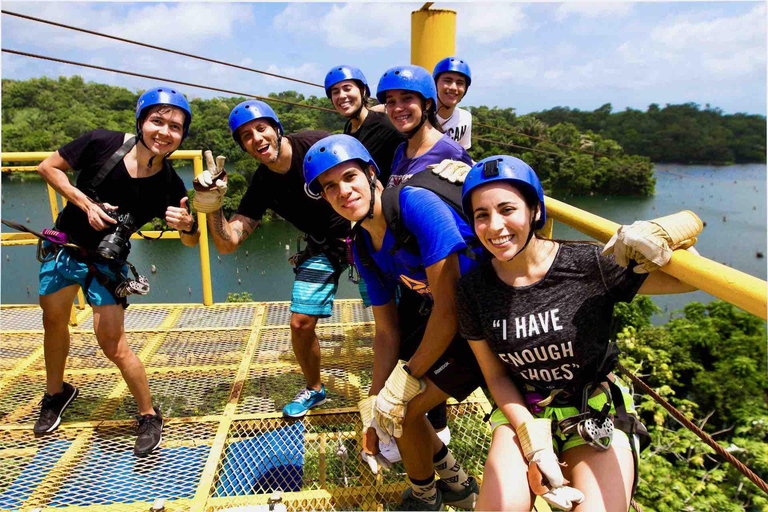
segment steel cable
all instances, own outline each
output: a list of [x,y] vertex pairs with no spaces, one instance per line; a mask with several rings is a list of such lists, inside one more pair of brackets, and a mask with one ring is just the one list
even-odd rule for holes
[[616,366],[618,370],[629,378],[673,416],[676,419],[695,434],[706,444],[725,460],[736,467],[739,471],[757,486],[765,493],[768,494],[768,484],[764,481],[750,469],[721,446],[708,434],[692,422],[683,414],[636,376],[625,368],[622,364],[617,362]]
[[323,88],[322,85],[298,79],[264,71],[218,60],[157,46],[103,33],[93,31],[86,29],[63,24],[10,11],[4,10],[0,10],[1,13],[29,20],[93,35],[157,50],[221,65],[283,79],[292,81],[312,86]]

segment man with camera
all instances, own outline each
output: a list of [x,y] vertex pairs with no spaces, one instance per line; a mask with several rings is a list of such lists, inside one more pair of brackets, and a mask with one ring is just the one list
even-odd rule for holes
[[304,156],[312,145],[329,134],[323,131],[306,131],[284,135],[282,125],[273,109],[263,101],[247,100],[236,106],[229,115],[229,127],[235,142],[260,164],[235,214],[228,220],[220,208],[227,188],[223,167],[210,166],[196,180],[193,202],[196,211],[206,213],[211,235],[218,251],[224,254],[234,252],[259,225],[266,210],[270,208],[305,234],[307,248],[290,259],[296,274],[292,292],[290,325],[292,346],[307,383],[283,409],[284,417],[301,418],[312,408],[324,404],[327,399],[320,373],[320,346],[315,331],[318,318],[331,317],[339,276],[347,264],[345,239],[351,224],[332,210],[326,201],[306,188],[302,170]]
[[[150,284],[126,261],[130,248],[130,236],[144,224],[156,217],[164,218],[168,226],[179,231],[183,245],[195,246],[199,238],[198,226],[187,207],[186,188],[167,158],[188,134],[192,112],[184,95],[169,87],[154,87],[140,96],[136,110],[136,136],[108,130],[94,130],[65,145],[42,162],[38,168],[39,175],[68,201],[56,223],[56,239],[62,243],[44,242],[38,256],[42,261],[39,292],[44,324],[44,348],[47,388],[34,429],[37,436],[53,432],[59,425],[64,411],[79,394],[78,388],[64,381],[64,372],[70,344],[68,321],[75,296],[80,286],[93,310],[94,333],[103,352],[119,369],[138,406],[138,435],[134,448],[136,456],[146,456],[161,444],[163,421],[159,408],[153,407],[144,365],[128,346],[124,326],[124,310],[127,306],[127,296],[134,293],[147,294]],[[65,173],[73,169],[81,170],[75,187]]]

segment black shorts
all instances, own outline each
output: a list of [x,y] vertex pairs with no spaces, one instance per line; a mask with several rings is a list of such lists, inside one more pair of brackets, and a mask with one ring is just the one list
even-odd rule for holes
[[[467,340],[463,338],[457,333],[449,346],[424,375],[430,379],[438,388],[459,402],[463,401],[477,388],[485,385],[481,370]],[[425,333],[429,317],[428,308],[424,306],[424,299],[419,295],[408,290],[403,290],[398,305],[398,312],[401,336],[400,353],[400,359],[407,360],[415,353]]]

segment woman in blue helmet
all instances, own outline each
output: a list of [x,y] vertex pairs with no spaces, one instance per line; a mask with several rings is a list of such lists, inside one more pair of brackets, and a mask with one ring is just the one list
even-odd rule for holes
[[375,111],[369,108],[370,92],[366,78],[359,68],[347,65],[340,65],[332,67],[326,75],[324,83],[326,94],[337,112],[348,120],[345,125],[343,133],[354,137],[364,145],[376,162],[378,167],[382,171],[381,180],[386,183],[390,173],[393,157],[398,146],[404,141],[405,137],[392,126],[383,108],[379,111]]
[[[124,309],[127,305],[125,284],[129,269],[125,262],[130,246],[128,236],[153,218],[164,218],[170,228],[178,230],[185,245],[194,246],[200,239],[197,224],[188,210],[186,188],[167,158],[188,135],[192,112],[184,95],[169,87],[154,87],[140,96],[136,108],[136,135],[106,130],[94,130],[61,147],[39,165],[38,173],[68,201],[57,221],[55,229],[65,234],[70,242],[80,248],[47,245],[48,255],[40,270],[40,303],[43,313],[47,391],[41,402],[41,410],[33,431],[39,435],[54,431],[60,423],[63,411],[78,395],[79,390],[63,380],[70,339],[68,325],[72,305],[78,289],[82,288],[93,311],[95,336],[104,353],[119,369],[138,405],[139,425],[134,451],[137,456],[145,456],[160,445],[163,422],[160,410],[153,406],[144,366],[128,345],[124,328]],[[71,185],[65,172],[79,169],[76,186]],[[147,293],[147,283],[138,293]]]
[[[322,195],[339,215],[361,227],[355,241],[355,262],[368,287],[376,326],[373,377],[369,397],[359,403],[364,425],[365,459],[374,471],[390,462],[379,453],[379,438],[386,444],[391,436],[396,438],[411,485],[404,494],[401,510],[437,510],[445,503],[472,509],[479,490],[473,477],[469,477],[431,426],[424,414],[451,396],[461,402],[481,384],[480,371],[465,340],[458,337],[454,293],[459,276],[477,264],[478,254],[470,256],[465,252],[472,231],[462,217],[429,189],[406,185],[399,192],[402,223],[418,241],[419,255],[395,246],[395,240],[382,211],[382,185],[377,179],[378,167],[361,143],[346,135],[334,135],[318,142],[308,151],[304,161],[304,178],[309,190]],[[441,477],[437,483],[434,478],[435,470]]]
[[406,137],[407,141],[398,147],[393,161],[391,175],[385,186],[394,186],[406,181],[411,175],[425,170],[427,166],[439,164],[444,160],[460,161],[471,166],[472,161],[465,149],[452,139],[438,129],[437,110],[438,101],[434,80],[427,70],[418,66],[406,65],[391,68],[384,73],[378,83],[377,98],[379,102],[385,104],[388,116],[395,128]]
[[469,150],[471,146],[472,115],[467,111],[457,107],[464,98],[472,80],[471,71],[467,63],[463,60],[456,57],[448,57],[438,62],[433,71],[433,77],[435,82],[439,107],[437,113],[437,119],[440,129],[465,149]]
[[[469,341],[497,406],[491,417],[493,435],[477,509],[486,510],[531,510],[534,492],[560,509],[627,511],[636,477],[638,443],[647,433],[637,418],[628,390],[611,373],[617,352],[609,339],[614,303],[631,301],[636,294],[682,293],[695,289],[664,273],[652,271],[667,262],[674,248],[690,246],[703,225],[696,215],[686,212],[622,227],[603,253],[597,243],[565,242],[543,238],[534,232],[545,224],[546,211],[541,183],[533,170],[521,160],[508,156],[494,156],[479,161],[468,173],[462,192],[463,208],[483,246],[494,258],[461,277],[456,294],[460,331]],[[626,268],[630,257],[639,263],[633,268]],[[603,255],[615,249],[616,258]]]

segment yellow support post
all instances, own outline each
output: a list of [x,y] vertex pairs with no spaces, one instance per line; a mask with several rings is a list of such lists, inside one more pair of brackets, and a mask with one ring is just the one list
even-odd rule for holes
[[[198,212],[198,221],[200,233],[199,244],[201,272],[201,276],[203,293],[203,304],[208,306],[213,305],[211,277],[207,229],[207,221],[206,214]],[[193,171],[195,177],[203,172],[202,154],[199,151],[193,160]]]
[[455,54],[456,40],[456,12],[451,10],[429,10],[431,3],[427,3],[419,10],[411,13],[411,64],[424,67],[431,73],[438,61],[444,58]]

